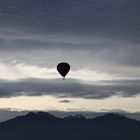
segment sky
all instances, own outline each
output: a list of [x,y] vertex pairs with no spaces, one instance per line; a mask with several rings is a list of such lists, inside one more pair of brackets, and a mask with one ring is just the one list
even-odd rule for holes
[[[140,0],[11,0],[1,0],[0,3],[0,83],[0,109],[11,109],[25,111],[23,110],[62,111],[83,111],[98,112],[116,110],[122,110],[129,113],[140,112],[140,26],[139,10]],[[67,62],[71,65],[71,69],[64,82],[57,71],[56,67],[59,62]]]

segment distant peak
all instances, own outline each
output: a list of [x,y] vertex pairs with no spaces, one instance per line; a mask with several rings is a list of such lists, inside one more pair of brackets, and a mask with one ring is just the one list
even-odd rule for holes
[[104,117],[110,117],[123,118],[127,118],[123,115],[113,113],[109,113],[103,116]]
[[56,117],[49,113],[45,112],[30,112],[26,115],[24,116],[37,117],[41,117],[52,118],[56,118]]
[[25,116],[31,116],[36,114],[34,112],[30,112]]
[[77,114],[74,116],[71,115],[64,118],[66,120],[76,120],[74,119],[78,120],[82,120],[87,119],[81,114]]
[[106,114],[103,116],[96,117],[96,119],[109,120],[109,121],[112,120],[119,120],[128,119],[123,115],[113,113],[109,113],[107,114]]

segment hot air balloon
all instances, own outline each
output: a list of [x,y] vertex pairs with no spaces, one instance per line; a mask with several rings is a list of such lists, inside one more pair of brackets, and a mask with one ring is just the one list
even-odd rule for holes
[[63,63],[59,63],[57,66],[57,69],[60,74],[62,75],[63,79],[64,81],[65,79],[66,74],[67,75],[70,70],[70,65],[68,63],[64,62],[61,62]]

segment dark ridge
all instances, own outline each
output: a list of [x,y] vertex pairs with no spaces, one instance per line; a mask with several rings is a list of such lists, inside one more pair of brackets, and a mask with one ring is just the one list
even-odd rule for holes
[[109,113],[107,114],[106,114],[102,116],[98,116],[94,119],[110,120],[110,119],[117,120],[121,120],[128,119],[126,116],[118,114],[113,113]]
[[45,112],[30,112],[26,115],[24,116],[28,117],[26,116],[31,117],[44,117],[52,119],[56,119],[56,117],[49,113]]
[[0,123],[0,140],[60,140],[113,140],[140,140],[140,122],[132,119],[127,118],[127,117],[111,113],[107,114],[103,116],[97,117],[93,119],[86,119],[83,115],[77,114],[79,115],[65,117],[64,119],[58,118],[48,113],[44,112],[31,112],[26,115],[17,117],[8,121]]

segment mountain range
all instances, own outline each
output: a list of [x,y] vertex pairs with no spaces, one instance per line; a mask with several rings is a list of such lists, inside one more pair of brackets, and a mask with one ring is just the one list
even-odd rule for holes
[[59,118],[52,115],[46,112],[29,112],[28,114],[23,116],[19,116],[13,119],[0,123],[0,140],[140,140],[140,121],[139,121],[132,119],[127,118],[127,117],[111,113],[91,119],[92,118],[88,119],[82,115],[70,116],[63,118]]

